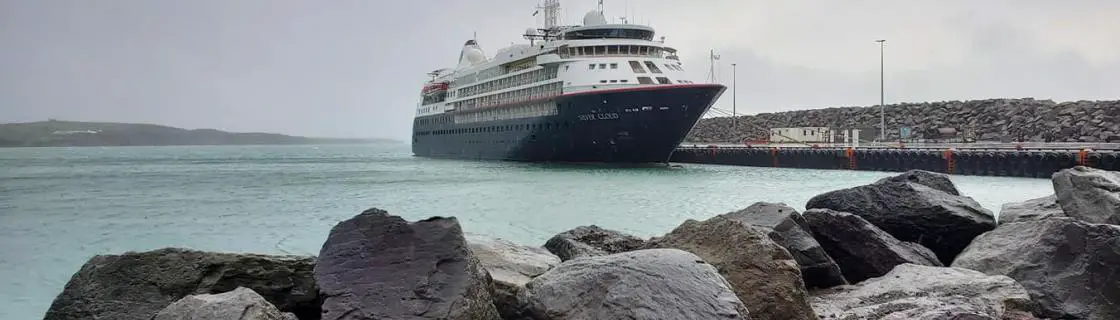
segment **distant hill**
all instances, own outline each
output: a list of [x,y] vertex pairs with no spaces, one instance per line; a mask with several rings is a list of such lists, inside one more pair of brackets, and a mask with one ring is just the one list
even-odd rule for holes
[[209,129],[199,129],[191,130],[166,126],[148,124],[82,122],[49,120],[39,122],[0,124],[0,147],[92,146],[159,146],[182,145],[274,145],[319,144],[377,143],[398,142],[390,139],[360,139],[303,137],[269,133],[238,133]]

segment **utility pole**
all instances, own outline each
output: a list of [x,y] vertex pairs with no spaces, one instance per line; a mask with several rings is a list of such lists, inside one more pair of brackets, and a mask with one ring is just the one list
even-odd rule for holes
[[881,59],[880,72],[881,70],[880,79],[880,111],[881,115],[880,128],[880,142],[886,142],[885,131],[885,111],[884,78],[884,44],[886,40],[881,39],[875,41],[880,44],[881,53],[880,57]]
[[732,114],[733,122],[733,132],[737,133],[737,113],[736,108],[737,88],[736,84],[737,82],[736,63],[732,63],[733,71],[733,83],[732,87],[733,99],[733,110]]

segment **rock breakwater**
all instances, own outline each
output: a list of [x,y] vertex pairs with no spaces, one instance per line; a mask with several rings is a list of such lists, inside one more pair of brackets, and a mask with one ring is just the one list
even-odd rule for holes
[[943,174],[913,171],[858,188],[826,192],[819,199],[870,198],[857,206],[855,201],[817,201],[803,213],[780,203],[757,203],[744,209],[701,220],[688,220],[661,236],[645,239],[590,224],[560,233],[542,245],[527,245],[463,233],[456,218],[438,216],[411,222],[374,207],[335,225],[316,258],[204,252],[173,248],[93,257],[77,272],[51,306],[45,319],[281,319],[285,320],[356,319],[999,319],[1120,319],[1120,277],[1115,276],[1120,260],[1120,226],[1109,224],[1116,213],[1110,207],[1084,205],[1087,199],[1115,199],[1120,191],[1090,176],[1110,177],[1117,173],[1079,167],[1054,174],[1055,196],[1042,200],[1046,205],[1013,205],[1016,219],[998,219],[986,210],[971,210],[971,202]]
[[[893,104],[885,106],[886,130],[888,140],[894,141],[900,137],[900,127],[911,127],[911,138],[932,139],[939,128],[952,128],[963,134],[967,132],[977,140],[994,141],[1007,137],[1024,141],[1053,142],[1100,142],[1120,140],[1120,101],[1083,101],[1061,102],[1025,98],[1021,99],[996,99]],[[795,127],[819,127],[873,129],[877,136],[880,120],[880,110],[878,106],[844,107],[756,114],[737,118],[723,117],[702,119],[686,137],[687,142],[738,142],[768,139],[770,128]]]

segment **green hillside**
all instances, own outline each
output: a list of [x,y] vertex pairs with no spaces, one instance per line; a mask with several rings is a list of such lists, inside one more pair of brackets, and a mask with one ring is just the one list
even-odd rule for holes
[[0,124],[0,147],[84,146],[157,146],[180,145],[263,145],[322,144],[396,142],[388,139],[360,139],[314,138],[268,133],[240,133],[228,132],[211,129],[199,129],[191,130],[159,125],[147,124],[84,122],[49,120],[39,122]]

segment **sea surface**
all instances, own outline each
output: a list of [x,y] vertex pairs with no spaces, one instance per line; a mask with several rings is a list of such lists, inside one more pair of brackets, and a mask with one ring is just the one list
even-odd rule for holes
[[[435,216],[455,216],[466,232],[490,235],[529,245],[541,245],[552,235],[578,226],[593,224],[645,237],[661,235],[688,219],[702,219],[743,208],[757,201],[783,202],[801,211],[809,198],[826,191],[866,184],[897,173],[855,171],[765,168],[683,164],[679,167],[624,167],[445,160],[412,157],[406,144],[369,145],[27,148],[0,149],[0,319],[40,319],[73,273],[92,255],[180,246],[204,250],[282,254],[317,254],[332,225],[374,206],[412,220]],[[1020,201],[1053,194],[1049,179],[955,176],[953,180],[961,191],[996,213],[1002,203]]]

